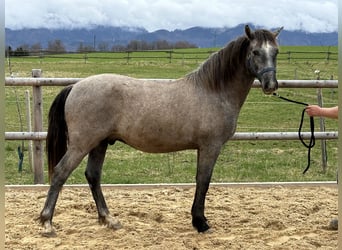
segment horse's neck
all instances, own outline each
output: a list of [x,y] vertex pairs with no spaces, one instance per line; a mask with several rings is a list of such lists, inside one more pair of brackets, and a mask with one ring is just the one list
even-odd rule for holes
[[[225,88],[224,92],[226,92],[230,100],[231,104],[240,108],[242,108],[241,107],[245,101],[254,81],[254,76],[252,76],[244,63],[247,59],[246,58],[244,59],[232,59],[231,62],[235,62],[236,64],[239,60],[239,65],[234,71],[230,72],[231,74],[229,78],[225,78],[222,76],[221,78],[228,81],[224,84]],[[226,67],[224,68],[232,67],[232,65],[226,65]],[[233,56],[237,56],[239,55],[235,55]]]
[[234,81],[227,84],[227,88],[225,92],[226,97],[228,101],[229,102],[233,105],[239,107],[237,108],[241,108],[246,99],[254,81],[254,77],[248,77],[244,75],[244,77],[236,78]]

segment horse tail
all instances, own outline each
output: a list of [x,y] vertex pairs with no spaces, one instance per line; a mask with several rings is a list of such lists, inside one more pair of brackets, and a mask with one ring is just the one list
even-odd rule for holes
[[68,136],[68,130],[67,125],[65,119],[65,103],[68,96],[72,88],[72,85],[65,88],[57,95],[52,104],[49,111],[48,118],[48,128],[46,142],[46,147],[48,162],[48,170],[49,180],[50,182],[54,172],[54,168],[62,158],[66,152],[67,148]]

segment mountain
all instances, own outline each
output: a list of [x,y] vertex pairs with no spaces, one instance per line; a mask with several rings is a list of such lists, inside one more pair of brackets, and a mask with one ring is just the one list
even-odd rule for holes
[[101,42],[111,44],[109,45],[120,44],[125,44],[139,35],[144,33],[148,33],[147,30],[141,28],[119,27],[109,27],[99,26],[95,28],[89,29],[81,28],[83,29],[48,29],[44,28],[36,29],[25,29],[17,30],[5,29],[5,42],[6,46],[10,46],[14,49],[25,45],[31,46],[38,43],[44,48],[47,48],[49,41],[60,40],[62,41],[68,51],[75,51],[81,43],[85,46],[92,46]]
[[[163,30],[158,30],[153,32],[149,32],[143,28],[121,27],[110,27],[100,26],[88,29],[48,29],[44,28],[38,29],[25,29],[17,30],[5,29],[5,38],[6,46],[10,46],[14,49],[23,46],[30,46],[39,43],[42,48],[47,48],[48,41],[61,40],[68,51],[75,51],[81,43],[86,46],[92,46],[100,44],[106,44],[110,48],[115,45],[121,45],[126,46],[131,40],[138,40],[150,42],[161,40],[165,40],[169,42],[187,41],[200,47],[222,47],[230,41],[243,34],[244,30],[244,25],[242,24],[232,28],[215,28],[193,27],[188,29],[182,30],[177,29],[173,31]],[[338,32],[324,33],[309,33],[302,31],[289,31],[285,30],[280,33],[279,39],[281,45],[314,46],[337,46],[338,42]],[[254,29],[254,25],[249,25]]]

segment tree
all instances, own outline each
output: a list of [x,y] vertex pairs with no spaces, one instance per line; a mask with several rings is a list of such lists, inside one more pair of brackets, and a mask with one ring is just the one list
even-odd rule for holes
[[109,50],[109,46],[108,42],[100,42],[97,47],[98,47],[98,50],[102,52],[108,51]]
[[84,52],[84,47],[83,42],[80,42],[78,48],[77,47],[77,52]]
[[83,42],[80,42],[78,48],[77,47],[77,52],[83,53],[86,52],[93,52],[94,50],[93,46],[88,45],[84,45]]
[[29,45],[25,44],[22,45],[16,48],[16,50],[13,50],[11,46],[9,46],[6,50],[6,54],[7,58],[9,55],[9,57],[14,56],[28,56],[29,54]]
[[127,46],[127,50],[131,51],[135,51],[140,50],[140,41],[136,40],[132,40]]
[[196,48],[198,47],[194,44],[190,43],[187,41],[179,41],[175,43],[174,46],[175,49],[192,48]]
[[57,39],[53,41],[49,41],[48,44],[48,51],[51,53],[65,53],[66,51],[65,47],[62,41],[58,39]]
[[8,58],[11,56],[12,56],[13,51],[11,46],[6,46],[5,53],[5,57]]
[[116,52],[121,52],[126,50],[126,47],[123,45],[113,45],[111,51]]
[[154,49],[161,50],[168,49],[172,48],[172,44],[171,46],[168,41],[164,40],[159,40],[155,42],[154,45]]
[[37,53],[41,52],[42,48],[41,44],[40,43],[36,43],[32,45],[31,44],[31,48],[30,51],[36,53]]

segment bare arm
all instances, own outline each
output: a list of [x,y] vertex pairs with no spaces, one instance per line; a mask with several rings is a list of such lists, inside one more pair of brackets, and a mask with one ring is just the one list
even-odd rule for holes
[[317,105],[310,105],[306,107],[306,113],[310,116],[315,116],[331,118],[336,119],[338,118],[338,106],[333,107],[329,108],[323,108]]

